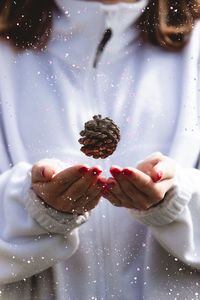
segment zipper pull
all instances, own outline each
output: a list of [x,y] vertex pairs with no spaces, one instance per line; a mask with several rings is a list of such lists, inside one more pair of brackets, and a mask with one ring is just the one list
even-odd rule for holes
[[102,54],[105,47],[107,43],[110,39],[112,36],[112,30],[111,28],[107,28],[105,31],[101,41],[100,42],[97,48],[96,55],[93,63],[93,67],[96,68],[97,65]]

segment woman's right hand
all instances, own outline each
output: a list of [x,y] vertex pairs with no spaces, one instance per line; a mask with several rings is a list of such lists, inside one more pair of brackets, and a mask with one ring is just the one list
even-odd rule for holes
[[47,163],[42,161],[35,164],[32,169],[32,188],[37,195],[46,203],[52,207],[59,211],[71,213],[76,213],[81,214],[94,208],[98,203],[100,199],[101,195],[101,189],[97,183],[98,178],[102,171],[99,167],[94,167],[90,168],[85,165],[77,165],[61,170],[57,168],[55,164]]

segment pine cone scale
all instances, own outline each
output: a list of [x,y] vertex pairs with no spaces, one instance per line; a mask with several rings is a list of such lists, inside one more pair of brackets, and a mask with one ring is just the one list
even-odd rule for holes
[[83,137],[79,139],[79,144],[83,145],[80,150],[88,156],[93,156],[93,158],[105,158],[112,154],[115,150],[120,139],[120,132],[119,128],[111,119],[107,117],[102,119],[101,115],[95,115],[92,120],[87,121],[85,124],[85,128],[79,134]]

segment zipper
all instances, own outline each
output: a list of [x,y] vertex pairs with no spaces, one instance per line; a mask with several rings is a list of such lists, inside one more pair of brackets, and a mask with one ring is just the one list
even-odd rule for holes
[[[108,299],[107,296],[109,284],[108,277],[108,273],[109,271],[107,265],[106,267],[105,248],[104,233],[107,232],[107,226],[105,226],[103,218],[104,218],[104,214],[108,219],[107,212],[107,207],[104,207],[103,203],[99,203],[99,207],[96,212],[97,214],[95,220],[94,219],[96,230],[96,236],[95,236],[97,248],[99,248],[99,253],[97,253],[96,262],[96,271],[97,277],[101,277],[101,285],[96,286],[97,291],[97,295],[102,295],[98,299],[104,300]],[[103,115],[104,115],[104,108],[103,103],[99,101],[98,88],[98,65],[107,44],[110,40],[113,35],[112,25],[111,20],[111,12],[105,12],[106,15],[105,20],[105,25],[102,37],[97,45],[96,52],[91,60],[90,65],[89,75],[87,79],[87,86],[89,94],[88,95],[88,100],[92,97],[96,98],[97,104],[95,110]],[[105,162],[102,162],[101,166],[102,166],[104,170]],[[104,202],[105,200],[100,199]],[[107,273],[107,276],[104,274]]]
[[101,56],[106,45],[111,38],[112,36],[112,29],[110,28],[106,28],[108,29],[105,29],[103,36],[97,48],[96,54],[95,57],[93,64],[93,68],[96,68]]

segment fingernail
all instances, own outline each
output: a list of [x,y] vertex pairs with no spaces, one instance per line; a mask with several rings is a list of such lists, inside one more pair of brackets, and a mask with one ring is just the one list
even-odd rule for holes
[[85,174],[89,171],[89,168],[85,166],[84,166],[80,168],[79,171],[80,173]]
[[128,176],[133,175],[133,173],[130,169],[126,168],[124,169],[123,169],[122,173],[123,175]]
[[117,176],[121,174],[121,170],[117,168],[112,168],[110,171],[113,176]]
[[45,177],[45,169],[43,168],[40,172],[41,177]]
[[92,174],[95,176],[97,176],[101,174],[102,172],[102,170],[96,167],[95,166],[92,170]]
[[155,182],[159,181],[159,179],[160,181],[163,175],[162,171],[158,171],[154,179]]

